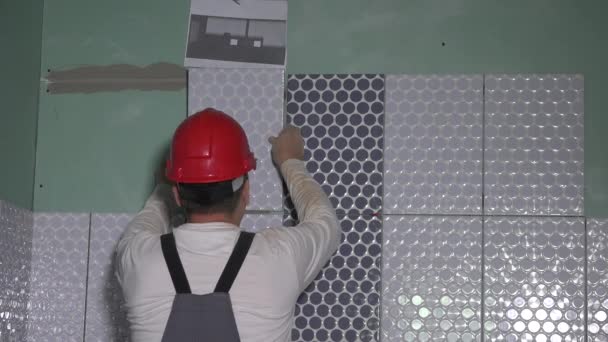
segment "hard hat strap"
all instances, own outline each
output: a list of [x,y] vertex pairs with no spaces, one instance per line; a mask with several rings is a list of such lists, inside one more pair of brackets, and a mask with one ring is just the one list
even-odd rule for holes
[[233,192],[235,192],[239,190],[244,183],[245,177],[243,176],[237,178],[232,181],[232,188]]

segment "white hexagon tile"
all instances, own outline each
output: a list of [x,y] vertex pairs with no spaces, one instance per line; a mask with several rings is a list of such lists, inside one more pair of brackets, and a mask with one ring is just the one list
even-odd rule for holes
[[583,215],[583,187],[584,133],[583,112],[584,84],[582,75],[487,75],[485,81],[485,206],[485,214],[532,215]]
[[386,109],[385,190],[384,213],[399,214],[480,214],[482,199],[482,148],[483,124],[482,111],[483,79],[481,75],[386,75]]
[[28,316],[28,333],[27,340],[32,342],[51,341],[82,341],[84,334],[85,299],[90,214],[56,213],[34,213],[34,225],[31,276],[31,289]]
[[129,333],[129,327],[126,317],[126,312],[123,307],[124,302],[121,290],[114,273],[115,249],[118,241],[133,215],[129,214],[93,214],[91,220],[91,236],[90,240],[86,319],[86,329],[85,334],[87,342],[94,341],[124,341],[128,339]]
[[270,228],[275,228],[283,226],[283,213],[269,214],[258,214],[246,213],[242,221],[240,226],[243,230],[251,232],[259,232],[265,229]]
[[24,341],[26,337],[27,325],[27,305],[29,297],[33,220],[33,215],[29,210],[23,209],[4,201],[0,200],[0,341]]
[[486,341],[505,341],[509,342],[522,341],[583,341],[585,337],[584,321],[585,309],[585,226],[583,218],[553,218],[494,217],[485,219],[485,256],[484,291],[485,315],[484,319],[485,337]]
[[587,249],[587,278],[588,342],[608,342],[608,219],[587,219],[588,244]]
[[243,127],[248,137],[250,146],[258,161],[257,170],[250,173],[251,179],[251,196],[250,209],[282,211],[282,189],[280,179],[271,159],[268,137],[277,134],[283,126],[283,104],[284,74],[283,70],[264,69],[201,69],[189,69],[188,80],[188,106],[190,114],[208,107],[213,107],[234,117]]
[[444,216],[415,216],[385,216],[383,224],[382,289],[382,341],[481,341],[481,284],[482,222],[480,217]]

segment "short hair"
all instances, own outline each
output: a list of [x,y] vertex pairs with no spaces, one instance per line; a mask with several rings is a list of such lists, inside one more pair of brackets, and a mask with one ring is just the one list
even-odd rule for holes
[[181,201],[181,205],[185,210],[188,215],[193,213],[210,214],[222,213],[229,214],[233,214],[238,206],[239,200],[243,190],[245,182],[249,179],[245,173],[242,184],[235,192],[233,189],[233,180],[213,183],[181,183],[177,184],[178,193]]

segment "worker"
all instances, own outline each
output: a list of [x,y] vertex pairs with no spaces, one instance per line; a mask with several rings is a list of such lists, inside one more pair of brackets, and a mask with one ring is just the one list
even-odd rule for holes
[[[268,228],[256,234],[243,232],[239,227],[250,198],[250,186],[248,172],[255,169],[256,162],[242,127],[229,115],[214,109],[206,109],[185,119],[175,131],[166,168],[166,178],[172,182],[171,186],[158,184],[141,211],[132,219],[117,246],[116,274],[124,295],[132,342],[151,341],[227,341],[290,341],[295,304],[301,292],[308,286],[337,249],[340,241],[340,230],[334,209],[320,186],[307,171],[304,162],[304,141],[296,127],[286,127],[275,137],[269,138],[272,158],[288,187],[300,221],[297,226]],[[186,210],[187,222],[171,230],[167,203],[162,196],[171,192],[175,202]]]

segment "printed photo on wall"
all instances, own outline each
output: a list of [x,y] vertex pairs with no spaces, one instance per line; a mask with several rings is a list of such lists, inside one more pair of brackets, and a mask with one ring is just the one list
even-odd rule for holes
[[286,59],[287,0],[192,0],[185,61],[185,67],[223,67],[284,68]]

